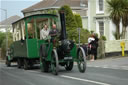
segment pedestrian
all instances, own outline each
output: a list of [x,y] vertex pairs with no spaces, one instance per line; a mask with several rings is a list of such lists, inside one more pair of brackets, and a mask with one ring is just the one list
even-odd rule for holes
[[93,34],[95,40],[94,41],[95,46],[94,57],[95,61],[97,58],[97,54],[98,42],[99,41],[98,37],[96,33]]
[[90,59],[92,59],[89,61],[94,61],[94,57],[95,49],[95,41],[94,43],[95,39],[93,35],[91,35],[88,39],[88,55],[90,55]]

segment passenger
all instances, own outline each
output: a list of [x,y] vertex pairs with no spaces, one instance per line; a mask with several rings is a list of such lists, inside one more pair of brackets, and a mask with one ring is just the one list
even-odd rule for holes
[[49,30],[47,25],[45,23],[44,27],[40,32],[40,39],[46,40],[50,39],[49,34]]

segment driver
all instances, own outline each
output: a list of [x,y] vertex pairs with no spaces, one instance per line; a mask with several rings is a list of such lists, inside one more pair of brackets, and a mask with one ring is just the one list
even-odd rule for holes
[[54,25],[53,23],[52,28],[49,33],[49,34],[51,37],[51,43],[52,41],[55,46],[56,39],[58,32],[58,31],[55,24]]

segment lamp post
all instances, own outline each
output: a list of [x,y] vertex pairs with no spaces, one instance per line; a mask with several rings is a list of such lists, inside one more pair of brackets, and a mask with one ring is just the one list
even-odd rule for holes
[[[6,25],[6,53],[8,49],[8,30]],[[0,8],[2,10],[5,12],[5,20],[7,20],[7,9],[4,9]]]

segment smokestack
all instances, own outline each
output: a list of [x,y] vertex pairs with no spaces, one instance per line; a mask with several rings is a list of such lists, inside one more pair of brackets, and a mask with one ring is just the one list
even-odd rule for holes
[[65,17],[64,11],[60,11],[60,15],[61,27],[61,31],[60,40],[62,40],[67,39],[66,32]]

